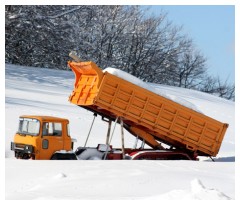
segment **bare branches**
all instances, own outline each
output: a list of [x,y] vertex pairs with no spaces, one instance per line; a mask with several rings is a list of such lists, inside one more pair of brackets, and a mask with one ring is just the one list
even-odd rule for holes
[[69,14],[78,10],[82,8],[82,6],[77,6],[79,7],[76,7],[72,9],[70,9],[66,11],[60,13],[52,16],[48,16],[44,17],[42,15],[43,20],[45,18],[53,19],[61,17],[61,16]]
[[112,67],[116,67],[128,72],[145,81],[201,90],[206,92],[213,93],[225,98],[234,99],[234,86],[229,86],[227,82],[223,83],[218,80],[210,78],[207,74],[207,60],[193,45],[192,40],[182,33],[182,27],[174,26],[173,22],[168,21],[166,13],[162,13],[158,17],[154,16],[146,16],[146,11],[137,6],[127,6],[117,5],[105,6],[101,5],[89,6],[85,5],[79,6],[63,6],[59,5],[47,6],[17,6],[5,6],[5,35],[6,39],[5,50],[6,50],[5,61],[9,63],[33,66],[45,67],[63,69],[67,69],[66,61],[69,59],[68,54],[71,50],[76,50],[81,56],[82,60],[90,60],[95,61],[101,68]]

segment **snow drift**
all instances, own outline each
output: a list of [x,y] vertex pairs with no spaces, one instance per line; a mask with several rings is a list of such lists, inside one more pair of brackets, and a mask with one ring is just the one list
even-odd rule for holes
[[[160,85],[151,84],[154,89],[176,99],[182,99],[191,104],[203,113],[220,121],[228,123],[229,127],[225,136],[219,153],[215,163],[211,161],[117,161],[32,161],[16,160],[10,148],[10,144],[17,129],[19,116],[24,114],[45,115],[68,118],[70,122],[71,136],[79,141],[74,146],[83,146],[94,114],[68,102],[68,97],[72,90],[74,81],[74,76],[72,72],[47,69],[40,69],[10,65],[6,65],[6,82],[5,111],[6,115],[5,124],[5,159],[6,199],[139,199],[143,200],[154,199],[235,199],[235,175],[234,171],[235,163],[234,102],[196,91]],[[107,123],[102,121],[100,117],[97,117],[87,145],[96,147],[98,143],[104,143],[107,130]],[[117,127],[112,141],[113,147],[120,147],[121,142],[120,135],[120,127]],[[135,139],[126,131],[125,138],[126,146],[130,147],[134,145]]]

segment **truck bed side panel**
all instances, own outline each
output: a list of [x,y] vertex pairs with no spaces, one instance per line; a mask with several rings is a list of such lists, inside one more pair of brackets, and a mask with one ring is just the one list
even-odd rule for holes
[[82,107],[86,106],[91,110],[97,110],[104,115],[121,116],[126,124],[137,126],[154,136],[157,140],[165,142],[165,143],[176,147],[193,151],[197,151],[201,155],[216,156],[218,152],[228,125],[218,121],[175,102],[147,90],[118,77],[106,72],[101,78],[101,82],[96,86],[93,81],[99,82],[95,77],[82,75],[77,83],[70,99],[72,103],[82,106]]

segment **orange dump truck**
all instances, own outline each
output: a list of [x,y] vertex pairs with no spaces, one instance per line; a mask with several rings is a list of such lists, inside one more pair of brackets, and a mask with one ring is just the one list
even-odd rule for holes
[[[199,156],[216,156],[219,150],[225,133],[229,124],[222,123],[216,120],[150,91],[112,74],[107,72],[103,72],[94,62],[79,62],[69,61],[68,64],[75,74],[75,80],[74,89],[69,98],[70,102],[91,111],[112,121],[116,119],[121,119],[122,124],[129,132],[149,145],[152,149],[131,151],[130,149],[125,149],[125,153],[127,153],[133,157],[135,156],[152,159],[156,156],[160,158],[158,155],[170,150],[170,154],[178,152],[187,154],[192,160]],[[169,146],[162,146],[162,144]]]

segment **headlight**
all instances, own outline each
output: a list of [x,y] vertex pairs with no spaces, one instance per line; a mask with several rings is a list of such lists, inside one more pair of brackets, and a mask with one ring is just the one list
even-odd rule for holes
[[33,146],[31,145],[25,145],[24,149],[25,153],[33,153]]

